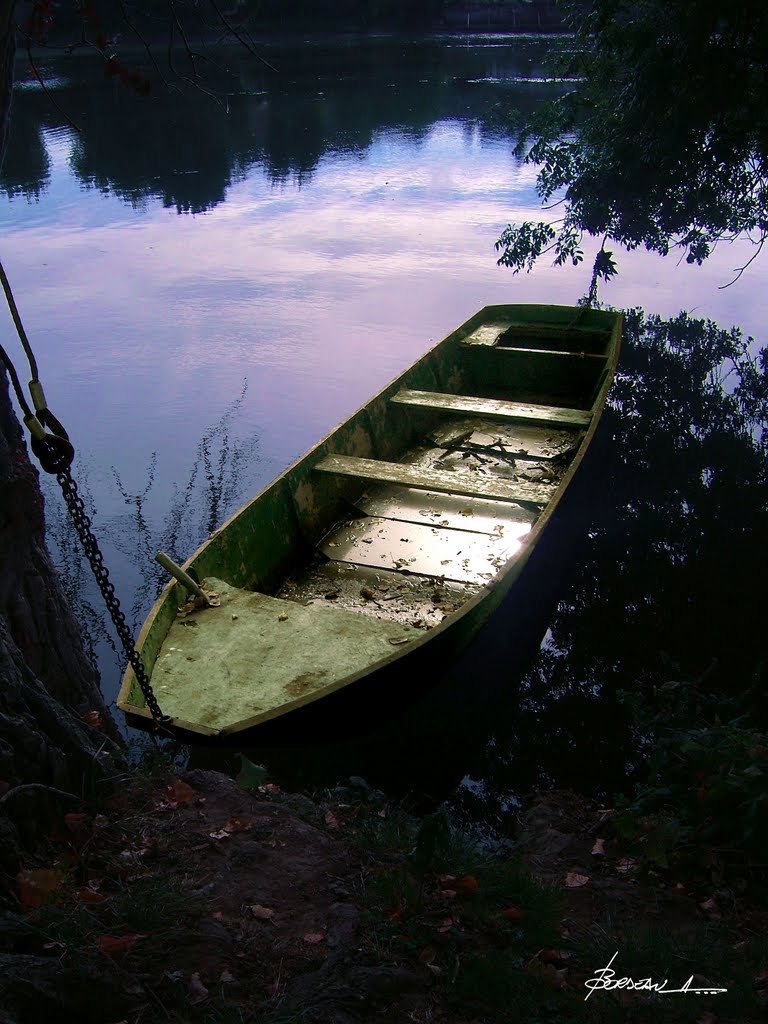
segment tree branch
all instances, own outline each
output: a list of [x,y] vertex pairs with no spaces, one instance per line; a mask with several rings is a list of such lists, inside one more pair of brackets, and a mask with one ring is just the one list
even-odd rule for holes
[[215,12],[217,16],[229,33],[233,35],[243,46],[250,53],[270,70],[276,73],[277,69],[258,53],[250,43],[229,21],[222,12],[215,0],[207,0]]
[[38,792],[43,791],[50,793],[64,799],[73,800],[80,803],[84,802],[81,797],[76,795],[42,783],[24,783],[16,786],[4,794],[0,799],[0,808],[16,794],[34,791]]

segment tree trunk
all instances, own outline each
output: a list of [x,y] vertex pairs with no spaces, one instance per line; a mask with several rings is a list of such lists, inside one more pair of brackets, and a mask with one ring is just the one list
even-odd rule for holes
[[[118,733],[99,692],[97,676],[85,653],[79,627],[64,595],[44,542],[44,506],[37,473],[29,461],[22,431],[11,405],[5,369],[0,370],[0,852],[0,870],[13,870],[20,842],[32,841],[46,802],[63,798],[38,787],[14,789],[33,782],[80,794],[108,774],[113,774],[122,757]],[[9,119],[15,39],[12,0],[0,0],[0,145],[4,145]],[[96,709],[102,715],[102,727],[87,725],[79,715]]]

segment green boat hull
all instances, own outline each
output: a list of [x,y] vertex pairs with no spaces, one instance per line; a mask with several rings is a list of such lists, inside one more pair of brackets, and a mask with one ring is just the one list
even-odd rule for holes
[[[248,730],[322,702],[334,707],[347,695],[375,714],[377,689],[391,680],[430,676],[458,659],[503,602],[514,596],[526,566],[585,457],[603,409],[619,355],[621,316],[579,307],[513,305],[484,307],[312,448],[228,520],[184,563],[219,594],[220,605],[182,614],[188,594],[182,585],[172,581],[155,602],[136,643],[161,708],[178,732],[214,738]],[[126,670],[117,704],[135,725],[152,721],[132,670]]]

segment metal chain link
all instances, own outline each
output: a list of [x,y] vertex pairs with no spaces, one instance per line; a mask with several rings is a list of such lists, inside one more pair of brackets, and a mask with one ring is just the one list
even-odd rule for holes
[[92,531],[92,523],[68,467],[57,471],[56,476],[85,553],[119,637],[153,718],[158,725],[164,725],[172,720],[162,713],[140,656],[134,645],[132,635],[127,625],[97,541]]

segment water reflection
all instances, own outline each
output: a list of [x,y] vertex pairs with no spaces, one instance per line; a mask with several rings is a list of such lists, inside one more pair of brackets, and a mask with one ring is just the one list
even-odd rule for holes
[[[666,679],[697,678],[712,665],[718,666],[708,679],[713,691],[737,695],[752,682],[764,658],[763,619],[759,588],[768,568],[765,538],[768,521],[768,452],[763,431],[768,420],[768,380],[738,334],[683,316],[666,321],[633,313],[629,315],[620,369],[599,447],[591,452],[592,466],[603,470],[586,514],[587,533],[571,584],[563,594],[545,643],[510,706],[510,713],[496,718],[492,738],[471,774],[483,781],[483,817],[504,822],[503,794],[552,784],[586,792],[613,792],[628,785],[636,757],[633,724],[615,698],[620,690],[648,692]],[[478,813],[478,793],[467,789],[458,800],[470,816]],[[767,701],[755,714],[768,725]]]
[[[416,143],[426,138],[435,122],[460,116],[483,133],[503,133],[507,108],[517,106],[530,111],[540,99],[544,52],[554,43],[531,39],[501,50],[479,44],[450,49],[434,39],[399,41],[395,39],[296,45],[265,44],[264,53],[279,70],[274,74],[236,49],[225,53],[233,74],[204,81],[215,93],[213,99],[198,91],[180,95],[156,83],[151,99],[140,98],[125,90],[105,87],[101,63],[83,58],[45,62],[40,69],[57,86],[53,90],[62,109],[79,128],[69,157],[74,174],[84,186],[111,192],[135,207],[152,198],[182,213],[202,213],[222,203],[232,185],[244,179],[251,167],[262,167],[273,184],[309,182],[325,153],[362,155],[378,137],[396,131]],[[17,89],[8,155],[0,176],[0,188],[10,195],[38,196],[47,186],[47,164],[42,132],[63,119],[40,88]],[[30,82],[19,66],[20,85]],[[506,86],[501,104],[499,87]]]

